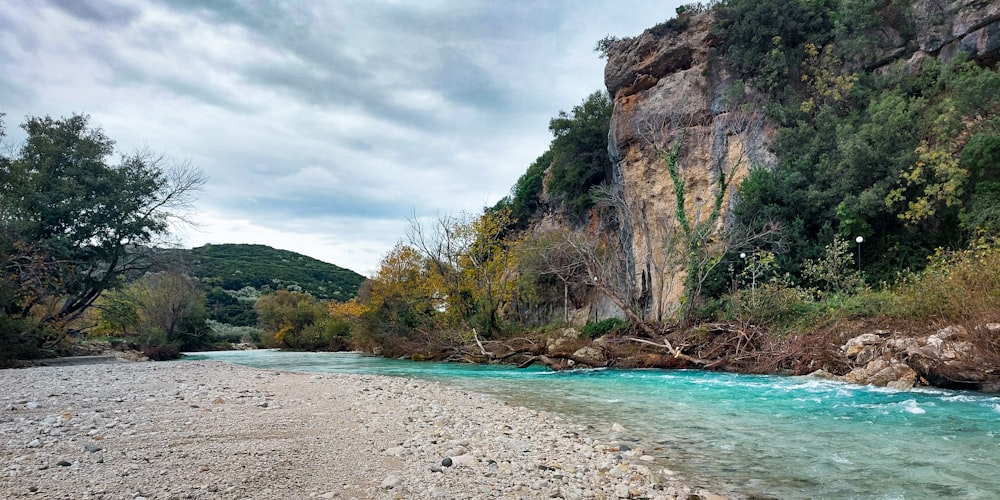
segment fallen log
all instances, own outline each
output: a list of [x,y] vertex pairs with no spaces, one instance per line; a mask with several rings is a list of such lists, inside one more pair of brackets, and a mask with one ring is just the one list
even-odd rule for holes
[[719,365],[726,361],[726,357],[715,360],[707,360],[684,354],[680,348],[675,348],[665,337],[662,344],[644,339],[630,337],[629,340],[634,342],[646,344],[667,349],[670,354],[675,358],[680,359],[705,368],[711,368]]
[[602,362],[568,353],[537,354],[516,366],[519,368],[525,368],[537,362],[541,363],[553,370],[560,371],[582,365],[592,368],[599,368],[609,366],[607,361]]

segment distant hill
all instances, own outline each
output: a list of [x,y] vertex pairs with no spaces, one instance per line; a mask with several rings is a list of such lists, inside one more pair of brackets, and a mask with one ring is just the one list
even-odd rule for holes
[[265,287],[272,289],[285,288],[294,289],[298,288],[320,299],[346,300],[355,297],[365,277],[353,271],[300,254],[263,245],[241,244],[210,244],[204,246],[182,251],[191,268],[191,274],[207,285],[234,291],[248,286],[260,290]]

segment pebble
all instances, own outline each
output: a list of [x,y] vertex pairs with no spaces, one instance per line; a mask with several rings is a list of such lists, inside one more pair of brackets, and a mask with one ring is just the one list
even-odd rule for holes
[[384,489],[390,489],[399,487],[401,485],[402,481],[399,476],[394,475],[390,475],[381,482],[380,487]]
[[0,464],[6,467],[0,491],[37,493],[54,498],[370,498],[374,499],[415,498],[685,498],[692,490],[638,446],[630,447],[614,440],[625,429],[618,423],[591,427],[575,424],[570,418],[518,407],[490,398],[452,389],[442,384],[401,378],[283,373],[212,362],[188,361],[173,363],[137,363],[0,370],[0,387],[19,388],[0,395],[0,408],[12,408],[0,416]]

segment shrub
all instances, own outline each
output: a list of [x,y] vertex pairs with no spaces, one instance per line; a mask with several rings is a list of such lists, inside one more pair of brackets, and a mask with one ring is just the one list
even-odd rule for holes
[[210,331],[210,339],[212,343],[239,343],[256,344],[260,339],[260,329],[256,327],[231,325],[212,320],[207,321]]
[[164,361],[178,359],[180,358],[180,351],[176,343],[168,343],[166,344],[144,344],[140,346],[140,350],[148,359],[155,361]]
[[899,283],[898,301],[892,311],[893,315],[929,322],[934,321],[995,321],[1000,313],[1000,237],[983,235],[973,241],[967,249],[959,251],[938,251],[930,258],[928,267],[918,274],[905,276]]
[[585,325],[580,333],[587,338],[595,338],[606,335],[615,333],[624,330],[628,327],[629,323],[623,320],[616,318],[609,318],[596,322],[592,322]]
[[734,309],[734,316],[741,321],[755,324],[769,326],[777,330],[790,329],[797,323],[807,318],[815,317],[814,298],[812,292],[792,285],[787,275],[783,277],[775,277],[751,290],[740,289],[731,297]]

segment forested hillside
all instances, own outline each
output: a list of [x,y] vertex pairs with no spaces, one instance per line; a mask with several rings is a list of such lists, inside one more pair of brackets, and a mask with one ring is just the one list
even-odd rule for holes
[[302,291],[321,299],[348,300],[355,297],[365,277],[353,271],[297,253],[261,245],[243,244],[212,244],[181,251],[183,257],[191,265],[191,275],[210,288],[218,286],[225,290],[236,291],[248,287],[261,291],[283,289]]

